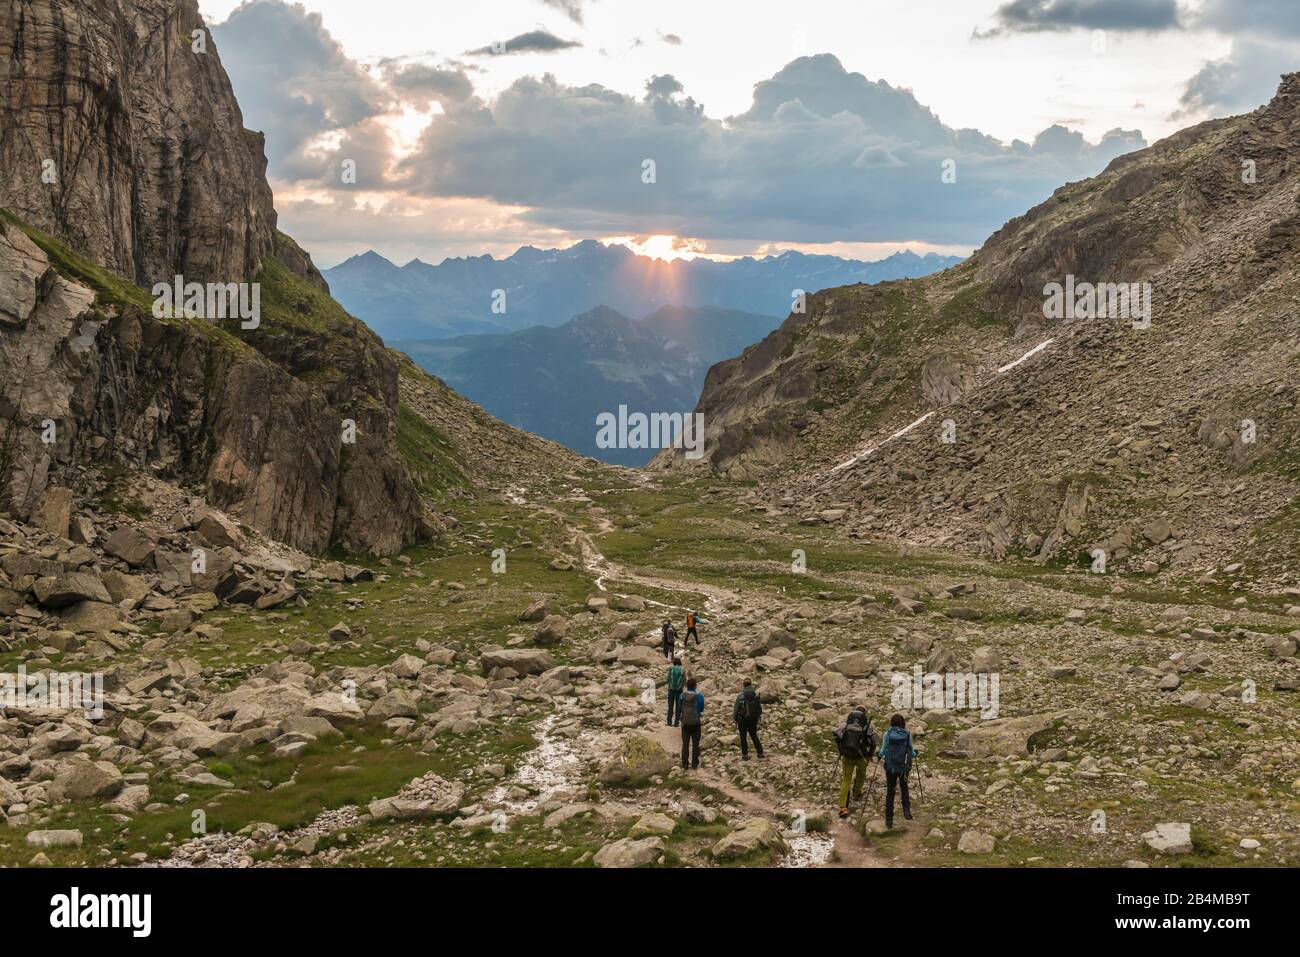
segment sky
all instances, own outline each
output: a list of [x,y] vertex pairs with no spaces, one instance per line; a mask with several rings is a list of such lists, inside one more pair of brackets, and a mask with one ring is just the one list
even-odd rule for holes
[[967,254],[1009,218],[1040,202],[1061,184],[1099,173],[1111,159],[1203,119],[1246,111],[1269,100],[1281,74],[1300,65],[1300,3],[1295,0],[758,0],[490,0],[475,4],[442,0],[199,0],[249,127],[264,131],[280,223],[326,267],[371,248],[397,262],[512,252],[521,245],[564,246],[585,238],[619,241],[656,255],[760,256],[789,248],[874,259],[899,249]]

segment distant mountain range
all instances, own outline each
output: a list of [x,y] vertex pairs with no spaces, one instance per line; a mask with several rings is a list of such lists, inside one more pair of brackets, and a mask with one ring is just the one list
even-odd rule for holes
[[793,290],[813,291],[845,285],[923,276],[960,262],[960,257],[902,252],[871,262],[789,251],[777,256],[718,262],[701,258],[668,262],[639,255],[624,246],[586,240],[564,249],[541,250],[527,245],[503,260],[488,256],[448,259],[435,266],[416,260],[400,267],[371,250],[323,272],[337,301],[386,339],[429,340],[470,334],[513,332],[533,326],[559,326],[579,314],[604,305],[626,316],[641,318],[665,306],[708,307],[782,318],[790,312]]
[[627,466],[643,465],[654,456],[654,449],[601,449],[596,446],[596,415],[626,405],[630,412],[687,412],[696,406],[708,367],[760,340],[780,324],[779,318],[714,308],[664,307],[637,322],[603,305],[575,317],[557,327],[536,326],[514,333],[466,336],[440,340],[394,340],[391,344],[498,418],[517,427],[561,443],[585,455]]

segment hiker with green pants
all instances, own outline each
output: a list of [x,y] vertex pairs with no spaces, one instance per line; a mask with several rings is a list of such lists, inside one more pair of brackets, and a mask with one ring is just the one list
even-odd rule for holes
[[833,734],[841,758],[842,776],[839,803],[839,818],[849,817],[849,799],[860,800],[865,783],[867,767],[875,749],[875,743],[865,707],[859,706],[848,715],[845,721]]

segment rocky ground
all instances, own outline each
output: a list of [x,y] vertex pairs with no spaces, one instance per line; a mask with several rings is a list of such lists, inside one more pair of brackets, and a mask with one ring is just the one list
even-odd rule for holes
[[[1300,597],[1234,588],[1232,571],[1197,579],[1059,568],[873,544],[709,481],[592,469],[580,476],[550,475],[459,504],[444,538],[393,558],[354,563],[314,559],[265,539],[171,485],[139,477],[110,501],[54,488],[29,524],[0,519],[0,673],[102,672],[106,688],[103,717],[18,704],[0,716],[0,862],[189,866],[769,865],[806,866],[1295,864],[1300,857],[1300,663],[1295,656]],[[915,820],[884,829],[878,783],[845,823],[834,814],[837,775],[830,731],[857,702],[881,725],[892,712],[890,674],[923,670],[998,676],[997,716],[966,708],[902,707],[922,752]],[[703,767],[680,770],[677,730],[665,726],[660,621],[681,623],[688,606],[704,614],[703,643],[683,652],[706,697]],[[764,702],[765,761],[741,762],[730,707],[744,677],[755,680]]]

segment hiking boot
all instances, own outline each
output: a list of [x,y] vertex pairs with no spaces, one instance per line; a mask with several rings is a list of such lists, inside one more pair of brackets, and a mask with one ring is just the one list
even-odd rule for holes
[[744,754],[743,756],[742,754],[742,761],[747,761],[750,759],[748,754]]
[[845,819],[849,817],[850,812],[848,807],[841,807],[839,811],[839,819]]
[[887,830],[893,830],[893,823],[892,819],[887,818],[885,822],[885,826]]
[[910,810],[904,809],[904,818],[909,821],[913,820],[913,816]]
[[758,752],[756,757],[760,760],[764,760],[766,759],[766,755],[762,752]]

